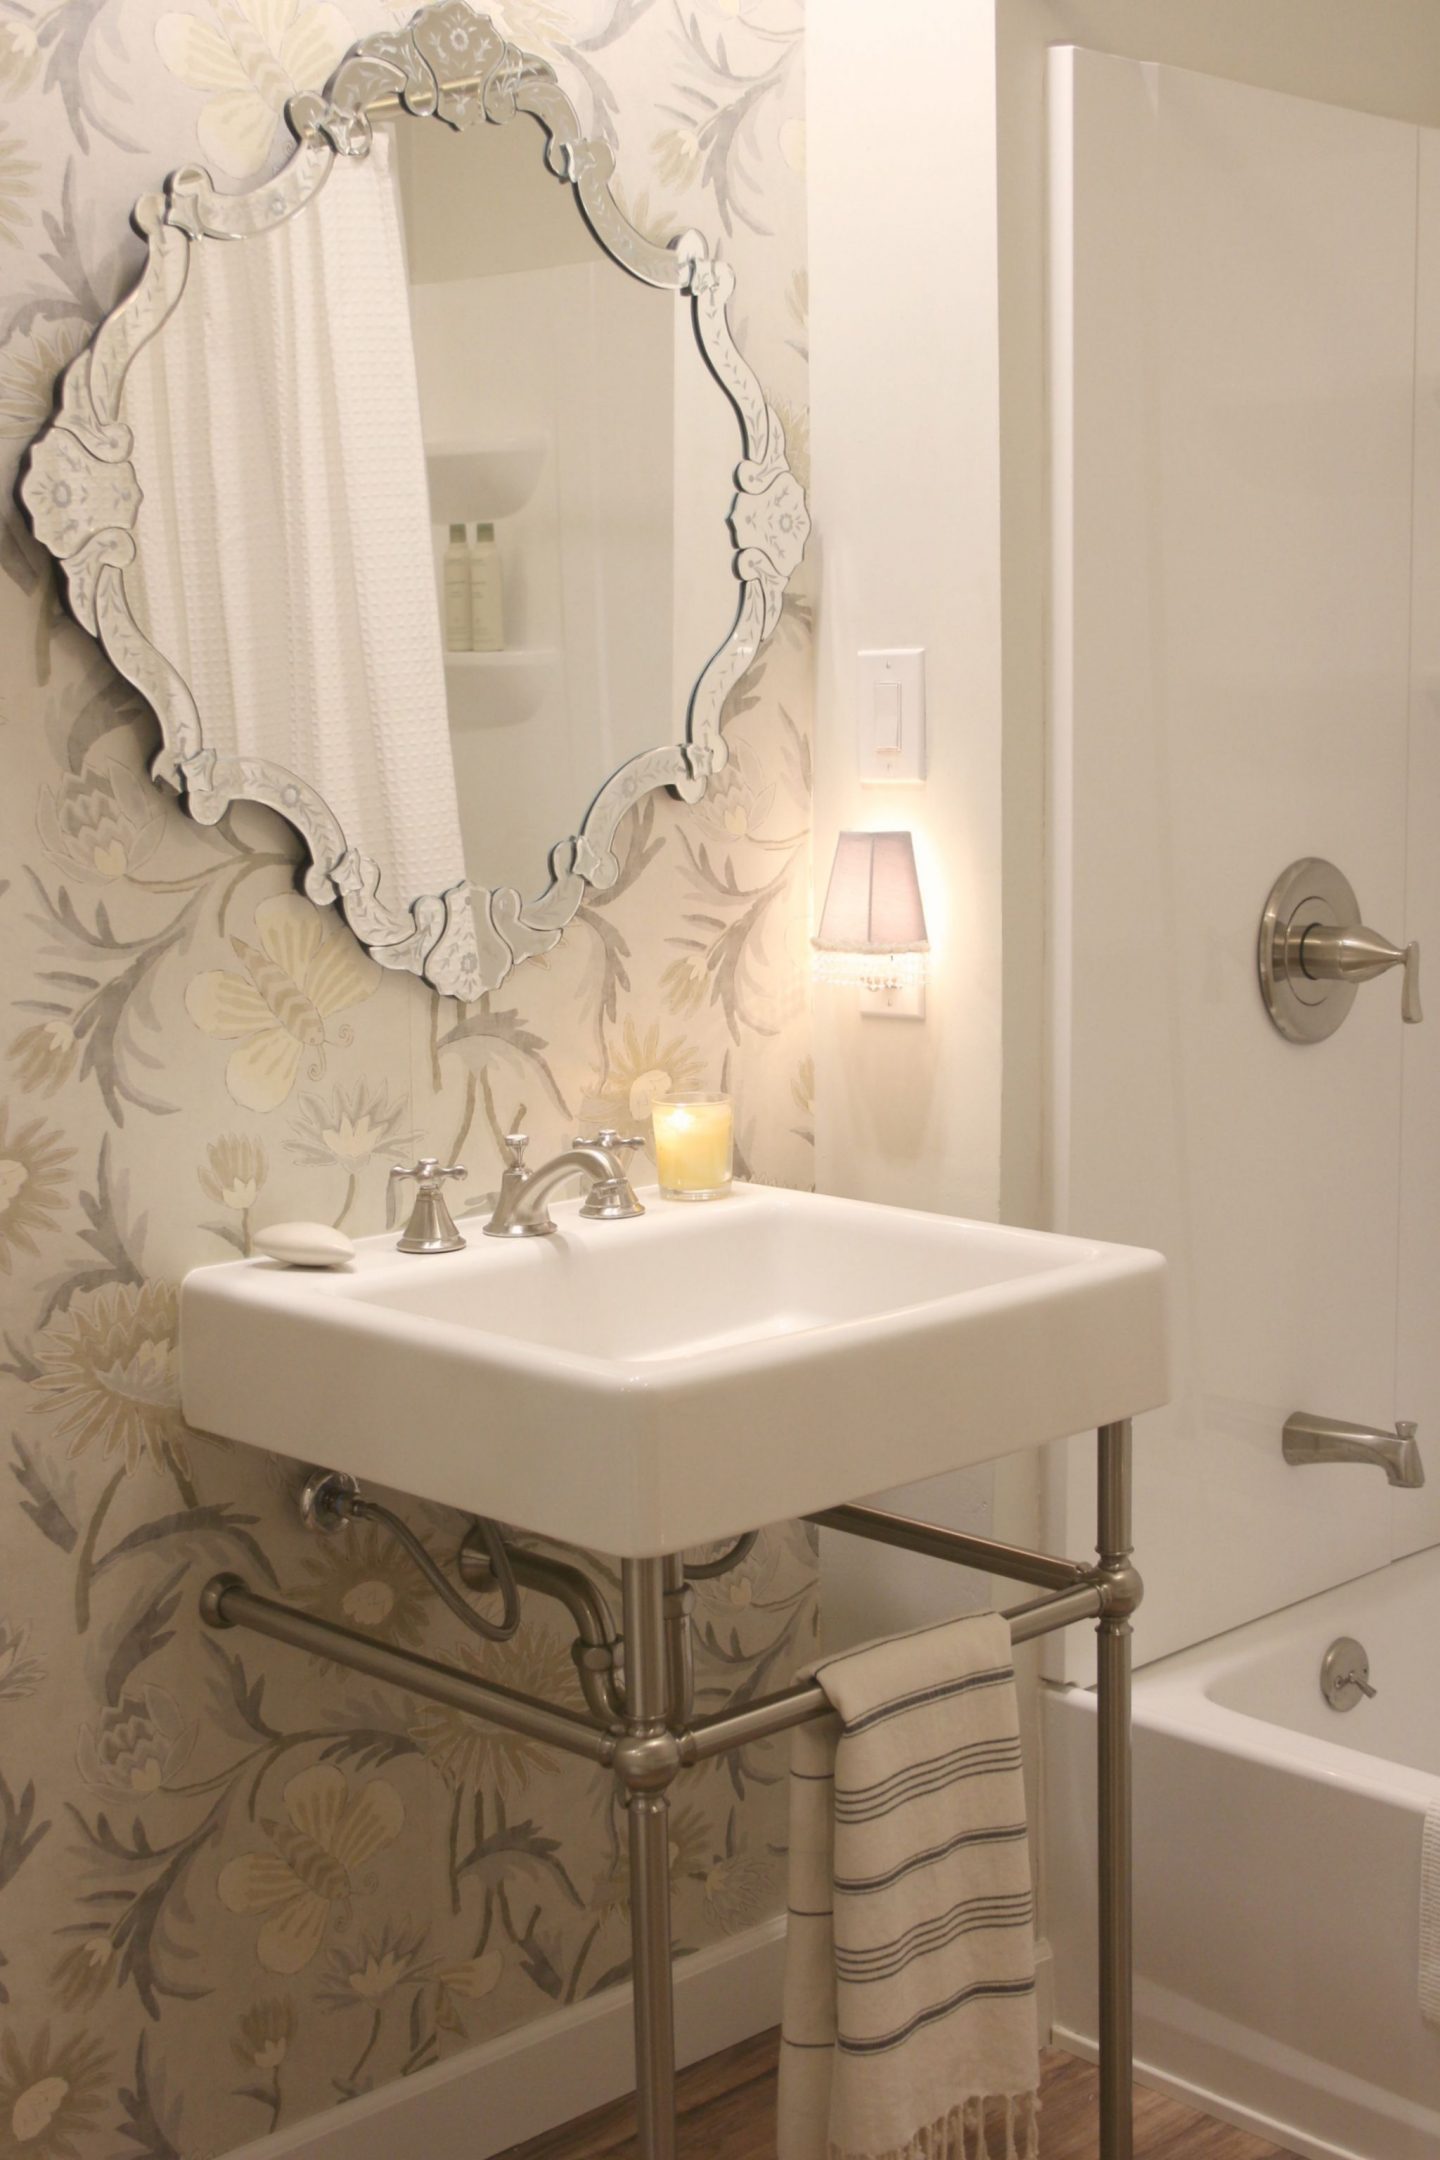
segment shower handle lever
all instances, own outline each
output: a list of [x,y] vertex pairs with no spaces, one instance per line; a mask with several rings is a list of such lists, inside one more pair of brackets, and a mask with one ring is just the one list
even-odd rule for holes
[[1341,928],[1317,922],[1289,931],[1287,959],[1309,981],[1355,983],[1368,981],[1397,966],[1402,968],[1402,1020],[1415,1025],[1423,1019],[1419,984],[1420,948],[1417,940],[1401,948],[1363,925]]

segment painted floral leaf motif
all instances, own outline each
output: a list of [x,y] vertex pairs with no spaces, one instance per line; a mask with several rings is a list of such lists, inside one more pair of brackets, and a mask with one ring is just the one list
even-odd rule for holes
[[76,2008],[97,2002],[114,1980],[116,1952],[110,1932],[102,1930],[87,1935],[64,1952],[52,1967],[51,1982],[60,2005],[66,2008]]
[[336,1906],[349,1901],[354,1873],[397,1838],[404,1824],[404,1807],[396,1788],[378,1777],[365,1784],[352,1799],[344,1772],[322,1763],[295,1775],[283,1789],[284,1820],[263,1823],[272,1851],[243,1853],[221,1868],[217,1888],[221,1903],[234,1914],[267,1914],[255,1945],[258,1963],[269,1972],[292,1975],[306,1967],[321,1948]]
[[433,1594],[409,1555],[377,1525],[355,1525],[344,1537],[320,1542],[304,1560],[309,1580],[296,1601],[318,1616],[341,1626],[360,1627],[404,1648],[419,1648],[424,1644],[433,1616]]
[[112,2086],[111,2057],[105,2048],[77,2032],[58,2042],[47,2021],[24,2043],[12,2029],[0,2034],[0,2124],[7,2133],[4,2147],[33,2160],[72,2160],[79,2150],[74,2140],[95,2131],[109,2104]]
[[30,218],[28,202],[35,192],[34,183],[37,168],[33,161],[23,156],[19,141],[7,133],[0,133],[0,240],[15,241]]
[[195,1738],[194,1725],[188,1725],[174,1696],[158,1686],[146,1685],[135,1694],[125,1694],[117,1704],[106,1706],[95,1726],[82,1726],[77,1747],[77,1765],[84,1782],[94,1789],[134,1799],[162,1790],[171,1783],[187,1759]]
[[387,1921],[378,1935],[366,1933],[358,1943],[332,1950],[320,1999],[333,2009],[342,2010],[365,2004],[378,2005],[406,1981],[420,1977],[427,1930],[422,1926],[398,1926]]
[[68,1171],[75,1151],[62,1143],[61,1135],[38,1118],[11,1128],[8,1105],[0,1105],[0,1273],[10,1274],[16,1253],[37,1254],[35,1233],[53,1231],[59,1224],[59,1211],[71,1182]]
[[625,1020],[622,1044],[598,1093],[604,1105],[620,1109],[630,1118],[642,1122],[649,1117],[652,1104],[661,1095],[702,1085],[704,1067],[698,1051],[685,1037],[676,1035],[662,1041],[659,1024],[653,1025],[641,1036],[632,1019]]
[[446,1993],[470,2001],[480,2001],[498,1985],[504,1971],[504,1956],[498,1949],[460,1964],[442,1968],[436,1976],[440,1986]]
[[68,1312],[54,1319],[36,1346],[39,1372],[32,1386],[75,1456],[96,1445],[106,1459],[120,1454],[130,1475],[146,1464],[159,1471],[174,1466],[188,1473],[187,1431],[179,1411],[177,1359],[178,1298],[174,1287],[164,1282],[110,1285],[77,1297]]
[[761,786],[754,785],[751,776],[754,761],[748,753],[738,754],[732,742],[731,758],[724,770],[713,779],[706,796],[696,812],[702,821],[731,840],[756,836],[773,808],[776,791],[774,782]]
[[46,1667],[42,1659],[30,1653],[28,1648],[30,1632],[28,1625],[16,1626],[0,1619],[0,1701],[17,1700],[33,1694],[45,1676]]
[[361,1081],[350,1088],[337,1086],[326,1100],[312,1095],[303,1096],[291,1127],[294,1137],[286,1146],[296,1161],[323,1167],[341,1166],[353,1172],[374,1160],[401,1162],[408,1152],[408,1136],[397,1131],[406,1109],[403,1101],[391,1101],[387,1084],[374,1088]]
[[248,1136],[231,1133],[222,1136],[209,1146],[204,1162],[197,1171],[199,1183],[209,1198],[235,1213],[244,1214],[253,1206],[267,1178],[267,1160],[264,1148],[258,1141]]
[[29,22],[13,21],[0,26],[0,90],[13,97],[26,87],[38,72],[41,58],[39,40],[35,30]]
[[[493,1727],[439,1703],[420,1703],[410,1727],[411,1736],[453,1785],[482,1780],[504,1794],[524,1792],[535,1772],[553,1776],[558,1767],[554,1752],[525,1735]],[[467,1643],[459,1645],[460,1661],[477,1677],[552,1701],[575,1701],[574,1666],[562,1642],[530,1627],[509,1643],[486,1647],[483,1656]]]
[[265,1997],[256,2002],[240,2020],[236,2037],[232,2042],[233,2054],[243,2067],[271,2073],[279,2069],[284,2062],[297,2028],[294,2008],[284,1997]]
[[704,1900],[708,1913],[726,1933],[733,1933],[753,1924],[767,1909],[771,1901],[776,1879],[775,1863],[769,1856],[744,1850],[719,1857],[704,1875]]
[[57,321],[37,321],[10,339],[0,351],[0,436],[28,442],[51,416],[54,404],[56,378],[90,336],[92,326],[81,317],[66,317]]
[[220,1039],[244,1038],[227,1064],[226,1085],[237,1104],[256,1112],[277,1109],[291,1094],[307,1050],[314,1054],[312,1071],[322,1071],[329,1019],[374,994],[382,972],[345,930],[328,925],[322,913],[298,894],[283,894],[261,903],[255,913],[258,948],[235,936],[230,942],[244,973],[216,969],[193,977],[186,992],[186,1007],[201,1030]]
[[111,881],[132,874],[146,864],[157,851],[165,830],[164,806],[153,785],[115,759],[99,759],[87,763],[78,774],[66,774],[57,787],[41,792],[36,822],[44,849],[59,866],[85,881]]
[[78,1042],[69,1020],[53,1019],[37,1023],[23,1030],[12,1040],[7,1052],[19,1085],[24,1092],[54,1095],[73,1071],[78,1054]]
[[352,39],[351,25],[338,7],[301,0],[214,0],[214,24],[184,11],[163,16],[155,26],[156,45],[165,64],[189,88],[213,93],[198,118],[197,135],[204,154],[225,173],[240,179],[256,173],[269,157],[287,100],[297,92],[320,89]]

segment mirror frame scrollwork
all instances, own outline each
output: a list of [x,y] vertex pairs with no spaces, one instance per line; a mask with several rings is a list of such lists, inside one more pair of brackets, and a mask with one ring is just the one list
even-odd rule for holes
[[[551,64],[513,46],[465,0],[438,0],[403,27],[365,37],[350,49],[323,92],[292,97],[286,112],[297,145],[282,169],[249,193],[220,194],[202,167],[186,165],[135,206],[134,222],[148,249],[140,279],[62,376],[54,418],[31,447],[18,490],[37,537],[61,563],[72,612],[155,710],[163,737],[151,773],[174,788],[197,821],[214,824],[235,801],[254,801],[280,813],[300,834],[310,855],[302,890],[317,904],[339,903],[351,927],[380,964],[421,974],[440,991],[468,1000],[496,987],[520,960],[552,948],[591,888],[606,889],[619,874],[612,841],[623,814],[647,791],[665,786],[688,803],[698,801],[728,755],[719,719],[726,699],[778,624],[786,585],[801,559],[810,525],[804,495],[788,464],[783,426],[731,336],[727,316],[735,273],[691,230],[665,248],[648,240],[626,219],[609,187],[616,162],[608,142],[584,135]],[[399,904],[381,891],[381,868],[351,844],[324,798],[300,776],[259,758],[223,755],[205,741],[203,717],[185,680],[138,626],[128,604],[123,572],[137,557],[134,529],[141,499],[121,397],[135,354],[160,331],[183,297],[192,249],[205,239],[243,240],[284,222],[316,197],[339,157],[364,157],[372,144],[374,116],[399,110],[464,131],[477,121],[503,124],[526,112],[543,126],[548,169],[573,187],[587,223],[604,250],[636,278],[689,299],[699,351],[738,414],[742,446],[729,518],[739,596],[734,626],[696,681],[680,738],[633,756],[598,791],[577,833],[551,849],[549,888],[530,901],[513,888],[484,889],[469,882]]]

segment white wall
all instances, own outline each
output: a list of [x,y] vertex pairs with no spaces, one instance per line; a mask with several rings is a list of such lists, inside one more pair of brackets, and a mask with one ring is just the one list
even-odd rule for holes
[[[815,862],[822,887],[841,827],[903,825],[913,829],[934,954],[924,1022],[862,1018],[852,992],[819,988],[815,1014],[817,1179],[823,1190],[994,1219],[1000,1206],[1002,1046],[999,420],[994,28],[991,0],[825,1],[807,15],[813,490],[818,576],[818,681]],[[926,648],[930,777],[921,787],[860,787],[856,775],[855,655],[863,648],[917,646]],[[954,1607],[955,1571],[888,1559],[827,1536],[825,1609],[832,1642],[892,1628]],[[957,1524],[989,1526],[990,1476],[985,1473],[927,1489],[924,1508]]]
[[[816,829],[817,877],[828,868],[836,829],[848,825],[913,825],[934,949],[928,1018],[919,1025],[859,1018],[852,997],[825,992],[817,1016],[818,1175],[825,1188],[922,1207],[994,1217],[998,1204],[1000,1101],[1000,824],[999,489],[993,21],[988,0],[937,9],[930,0],[897,0],[880,10],[860,0],[829,0],[808,16],[813,498],[819,549],[819,704]],[[855,652],[868,646],[926,647],[930,728],[930,780],[920,788],[859,787],[855,775]]]

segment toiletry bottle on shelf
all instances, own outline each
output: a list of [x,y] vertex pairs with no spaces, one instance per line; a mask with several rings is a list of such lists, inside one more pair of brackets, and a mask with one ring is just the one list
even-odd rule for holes
[[470,552],[467,546],[466,526],[462,523],[452,523],[449,528],[449,541],[443,560],[444,638],[446,651],[466,652],[472,649],[472,586]]
[[475,540],[470,550],[471,612],[471,650],[479,652],[498,652],[505,647],[501,563],[492,523],[479,523],[475,529]]

